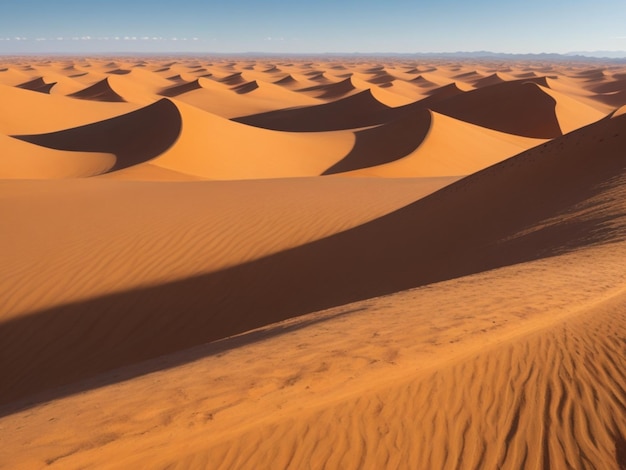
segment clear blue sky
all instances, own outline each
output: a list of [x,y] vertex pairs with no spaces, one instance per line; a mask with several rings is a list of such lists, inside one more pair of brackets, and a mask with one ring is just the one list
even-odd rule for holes
[[605,50],[626,50],[626,0],[566,0],[510,2],[491,0],[462,1],[458,0],[411,1],[407,0],[316,0],[299,1],[207,0],[104,0],[0,0],[0,54],[12,54],[46,52],[73,53],[128,52],[274,52],[305,53],[330,52],[443,52],[484,50],[519,53],[558,52]]

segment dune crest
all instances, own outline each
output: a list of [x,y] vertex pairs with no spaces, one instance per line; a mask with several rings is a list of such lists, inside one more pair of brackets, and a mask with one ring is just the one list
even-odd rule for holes
[[110,102],[123,102],[127,101],[112,88],[108,78],[105,79],[78,92],[71,94],[70,97],[88,100]]
[[177,108],[172,102],[165,98],[154,104],[133,112],[107,120],[75,128],[47,134],[13,136],[21,140],[42,146],[59,150],[91,152],[102,152],[116,155],[116,161],[111,171],[120,169],[150,160],[160,155],[173,145],[181,131],[181,118]]

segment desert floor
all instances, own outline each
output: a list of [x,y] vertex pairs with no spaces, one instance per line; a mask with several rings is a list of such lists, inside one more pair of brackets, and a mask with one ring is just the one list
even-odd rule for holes
[[0,68],[0,467],[10,469],[64,468],[357,469],[626,468],[626,65],[611,63],[346,59],[3,57]]

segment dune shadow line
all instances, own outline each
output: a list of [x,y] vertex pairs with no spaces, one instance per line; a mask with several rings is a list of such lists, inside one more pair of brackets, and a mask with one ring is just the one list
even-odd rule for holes
[[78,127],[45,134],[27,135],[18,135],[12,137],[34,144],[58,150],[113,153],[117,158],[111,172],[151,160],[164,152],[174,144],[179,137],[182,127],[182,118],[178,109],[170,100],[164,98],[148,106],[126,114],[102,121]]

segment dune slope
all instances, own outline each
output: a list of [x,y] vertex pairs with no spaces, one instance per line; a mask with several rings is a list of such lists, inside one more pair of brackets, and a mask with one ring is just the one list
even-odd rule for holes
[[[623,130],[626,117],[619,116],[582,129],[478,173],[391,214],[352,229],[260,259],[212,273],[151,287],[145,287],[55,307],[4,322],[0,327],[3,375],[14,378],[13,387],[4,390],[5,400],[21,391],[35,391],[38,386],[27,377],[46,376],[50,384],[66,382],[90,372],[103,370],[217,339],[290,317],[367,298],[570,251],[579,247],[624,239],[624,199],[626,162],[621,151],[626,138]],[[36,352],[19,345],[22,337],[29,337],[42,348]],[[115,324],[116,335],[108,334],[110,324]],[[55,327],[64,331],[53,334]],[[74,325],[70,332],[65,325]]]
[[112,171],[141,163],[151,159],[161,154],[175,142],[181,130],[181,118],[177,108],[172,102],[165,98],[154,104],[133,112],[107,120],[71,129],[45,134],[13,136],[24,141],[59,150],[112,153],[117,157],[115,165],[111,169]]

